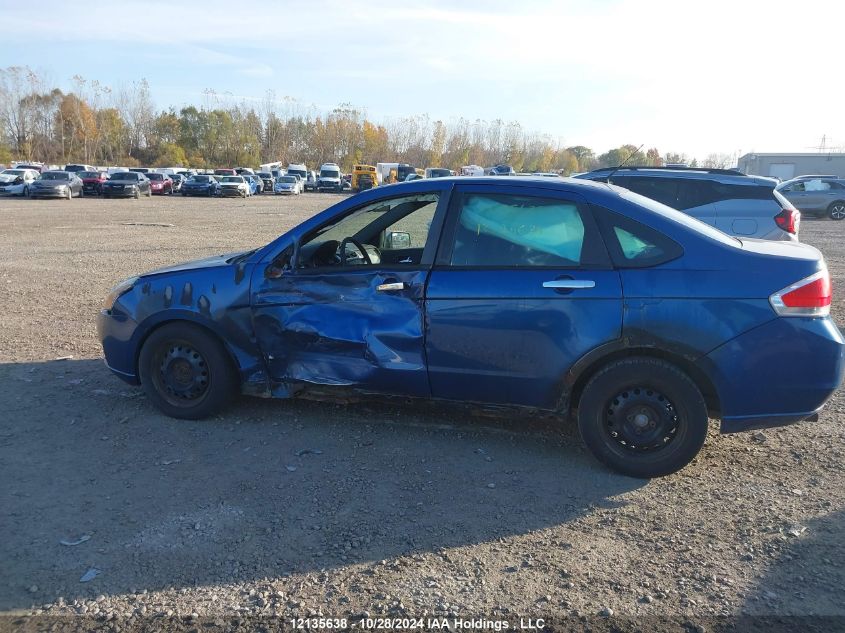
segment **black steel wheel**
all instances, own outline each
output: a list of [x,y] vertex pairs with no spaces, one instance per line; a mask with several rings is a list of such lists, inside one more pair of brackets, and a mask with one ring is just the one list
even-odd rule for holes
[[203,329],[188,323],[170,323],[154,331],[143,345],[139,360],[139,367],[141,382],[148,396],[159,409],[172,417],[188,419],[199,419],[212,415],[225,407],[234,395],[237,384],[237,376],[232,362],[222,344],[208,332]]
[[598,459],[618,472],[636,477],[649,478],[673,473],[687,465],[698,453],[706,438],[708,419],[705,401],[698,387],[685,373],[666,361],[652,358],[628,358],[612,362],[595,373],[584,388],[578,404],[578,424],[584,443]]

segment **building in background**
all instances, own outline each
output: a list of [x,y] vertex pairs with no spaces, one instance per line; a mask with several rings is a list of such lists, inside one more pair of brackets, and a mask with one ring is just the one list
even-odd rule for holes
[[831,175],[845,178],[845,153],[815,152],[811,153],[749,153],[740,157],[737,164],[739,171],[747,174],[777,178],[784,180],[806,174]]

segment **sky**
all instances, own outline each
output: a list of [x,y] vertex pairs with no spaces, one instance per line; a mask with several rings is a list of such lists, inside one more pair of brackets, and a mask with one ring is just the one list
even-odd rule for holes
[[159,109],[205,104],[209,88],[229,99],[260,102],[271,88],[279,98],[326,111],[344,102],[364,110],[372,121],[426,114],[433,120],[475,119],[517,121],[528,131],[550,134],[567,145],[587,145],[599,153],[626,143],[697,156],[773,151],[810,152],[825,138],[826,148],[845,148],[844,83],[842,76],[841,26],[845,21],[845,2],[725,0],[458,1],[384,2],[288,2],[276,0],[241,5],[231,0],[122,0],[73,2],[0,0],[0,66],[28,65],[67,91],[75,74],[116,88],[146,78]]

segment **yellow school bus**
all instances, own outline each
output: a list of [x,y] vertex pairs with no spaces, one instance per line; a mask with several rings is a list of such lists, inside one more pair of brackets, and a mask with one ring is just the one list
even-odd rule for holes
[[378,186],[376,171],[376,167],[369,165],[353,165],[351,181],[351,187],[354,192],[364,191],[372,188]]

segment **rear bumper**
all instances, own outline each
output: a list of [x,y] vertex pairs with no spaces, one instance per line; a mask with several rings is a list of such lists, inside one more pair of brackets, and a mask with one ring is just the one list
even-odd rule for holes
[[698,361],[698,365],[710,378],[718,394],[722,420],[721,431],[727,433],[786,425],[815,417],[826,402],[842,383],[845,366],[845,341],[831,318],[776,318],[741,335],[717,348]]

